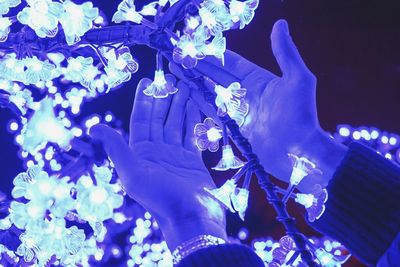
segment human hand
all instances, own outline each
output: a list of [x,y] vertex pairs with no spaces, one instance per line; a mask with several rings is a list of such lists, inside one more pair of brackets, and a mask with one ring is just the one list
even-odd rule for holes
[[[287,182],[290,177],[292,166],[287,154],[290,153],[306,157],[317,164],[318,168],[322,170],[323,175],[311,175],[303,180],[298,187],[303,191],[311,191],[315,184],[326,185],[340,161],[344,155],[346,148],[334,142],[321,128],[318,121],[316,106],[316,78],[304,63],[289,33],[287,22],[280,19],[274,26],[271,34],[272,48],[273,52],[282,72],[282,77],[273,74],[238,55],[230,51],[226,51],[224,67],[219,61],[208,59],[199,62],[195,70],[227,88],[232,82],[240,82],[243,87],[248,89],[246,99],[251,106],[242,129],[243,134],[249,138],[254,150],[259,157],[266,170],[274,176]],[[182,78],[182,72],[175,67],[171,69],[177,76]]]
[[181,83],[178,91],[175,95],[159,99],[146,96],[143,91],[152,81],[148,79],[142,79],[138,86],[130,122],[130,141],[128,145],[120,134],[110,127],[103,125],[94,126],[90,132],[91,136],[103,143],[105,150],[112,161],[127,193],[151,213],[158,222],[170,249],[172,250],[181,243],[199,235],[207,234],[226,239],[224,210],[205,193],[204,187],[211,189],[216,187],[202,160],[201,155],[194,142],[194,128],[196,123],[200,122],[200,114],[198,109],[189,98],[189,88]]

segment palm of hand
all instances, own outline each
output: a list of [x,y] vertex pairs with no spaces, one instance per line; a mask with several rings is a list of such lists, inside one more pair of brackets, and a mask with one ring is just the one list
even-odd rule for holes
[[[175,206],[185,205],[194,207],[198,205],[198,200],[195,198],[202,193],[204,187],[210,188],[214,188],[215,186],[201,158],[201,154],[190,151],[180,146],[162,143],[158,143],[149,141],[144,141],[132,145],[132,152],[134,161],[131,165],[132,170],[130,172],[134,177],[125,177],[124,182],[125,188],[127,192],[145,207],[151,211],[156,217],[161,218],[169,217],[172,215],[167,213],[179,211]],[[150,187],[152,190],[145,190]]]

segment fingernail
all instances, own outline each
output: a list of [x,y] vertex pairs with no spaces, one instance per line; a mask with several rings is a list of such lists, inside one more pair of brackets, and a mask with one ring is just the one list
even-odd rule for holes
[[289,35],[290,34],[289,32],[289,28],[288,24],[286,20],[281,20],[281,25],[282,29],[285,33]]

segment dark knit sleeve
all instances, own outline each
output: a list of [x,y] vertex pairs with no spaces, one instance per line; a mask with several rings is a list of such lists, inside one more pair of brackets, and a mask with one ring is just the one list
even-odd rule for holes
[[351,253],[367,264],[376,265],[379,259],[391,245],[400,230],[400,168],[374,151],[358,143],[352,143],[346,155],[337,169],[327,188],[329,196],[324,213],[319,220],[311,224],[317,230],[337,240],[347,247]]
[[233,244],[223,244],[225,245],[212,246],[202,249],[192,253],[183,259],[176,267],[263,267],[265,266],[262,260],[248,247],[243,245]]

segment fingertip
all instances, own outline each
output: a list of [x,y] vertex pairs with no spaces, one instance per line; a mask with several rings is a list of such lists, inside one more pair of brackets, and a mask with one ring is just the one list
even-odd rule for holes
[[152,80],[148,78],[142,78],[139,82],[137,86],[136,95],[140,95],[139,93],[141,92],[152,83]]
[[176,77],[172,74],[167,74],[166,73],[165,78],[168,82],[170,82],[175,85],[176,85]]

